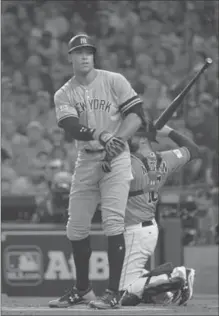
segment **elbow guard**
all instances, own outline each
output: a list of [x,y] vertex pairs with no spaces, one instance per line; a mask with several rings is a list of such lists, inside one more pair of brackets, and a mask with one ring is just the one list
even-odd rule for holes
[[59,122],[59,126],[64,129],[66,133],[69,133],[72,137],[73,138],[80,141],[89,141],[94,140],[93,135],[95,129],[91,129],[79,123],[79,119],[75,117],[69,117],[64,119]]

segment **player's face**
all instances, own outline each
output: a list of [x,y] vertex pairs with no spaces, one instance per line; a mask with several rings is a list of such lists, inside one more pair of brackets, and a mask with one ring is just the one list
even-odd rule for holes
[[76,73],[86,74],[92,70],[94,66],[94,58],[93,49],[89,47],[82,47],[84,48],[79,48],[72,52],[71,55],[71,61],[73,65],[74,71]]

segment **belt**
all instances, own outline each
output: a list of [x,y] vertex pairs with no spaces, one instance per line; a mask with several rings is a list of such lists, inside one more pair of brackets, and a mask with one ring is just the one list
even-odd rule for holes
[[136,196],[145,194],[145,192],[142,188],[141,190],[131,191],[129,192],[129,196],[127,197],[135,197]]
[[103,153],[105,150],[106,149],[101,149],[95,150],[85,149],[85,152],[89,154],[99,153]]
[[145,221],[140,223],[134,224],[126,225],[126,230],[133,230],[145,227],[147,227],[151,226],[156,225],[156,222],[154,218],[153,220]]
[[145,221],[141,223],[143,228],[144,227],[150,226],[154,224],[153,221]]

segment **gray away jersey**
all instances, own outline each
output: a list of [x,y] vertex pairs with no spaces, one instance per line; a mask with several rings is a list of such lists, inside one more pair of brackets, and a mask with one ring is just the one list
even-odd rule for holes
[[[190,154],[187,148],[183,147],[177,149],[166,151],[161,152],[162,160],[157,176],[159,183],[158,187],[156,191],[148,192],[137,196],[129,197],[126,210],[126,215],[125,224],[134,224],[153,219],[155,215],[156,207],[157,203],[159,199],[159,192],[165,183],[168,177],[175,171],[176,171],[186,164],[190,159]],[[132,169],[134,179],[131,182],[130,191],[134,191],[143,190],[147,187],[148,177],[146,169],[143,163],[139,158],[134,155],[131,155]]]
[[[78,83],[73,76],[69,81],[68,81],[55,93],[54,100],[56,112],[56,116],[58,124],[65,118],[70,117],[75,117],[79,118],[79,123],[92,129],[103,130],[116,134],[124,118],[124,113],[134,106],[142,103],[142,102],[137,94],[123,75],[116,73],[103,70],[97,70],[97,76],[88,86],[84,86]],[[81,141],[76,142],[79,151],[84,148],[94,150],[103,148],[97,140],[87,142]]]

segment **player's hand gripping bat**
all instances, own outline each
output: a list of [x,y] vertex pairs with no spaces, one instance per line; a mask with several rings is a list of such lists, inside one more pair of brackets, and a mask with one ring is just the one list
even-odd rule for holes
[[[154,127],[158,130],[162,129],[163,126],[167,124],[167,123],[172,117],[174,113],[181,104],[183,100],[184,100],[188,93],[194,85],[198,80],[200,76],[212,63],[213,62],[211,58],[206,58],[205,62],[201,68],[197,72],[193,78],[191,79],[187,85],[170,104],[159,117],[154,124]],[[102,170],[107,173],[111,171],[111,159],[106,155],[102,162]]]
[[174,113],[181,104],[183,100],[184,100],[188,93],[197,81],[202,73],[212,64],[212,60],[211,58],[207,58],[205,61],[205,62],[201,68],[190,81],[184,89],[178,95],[164,111],[159,117],[156,121],[154,125],[157,130],[160,130],[171,118]]

